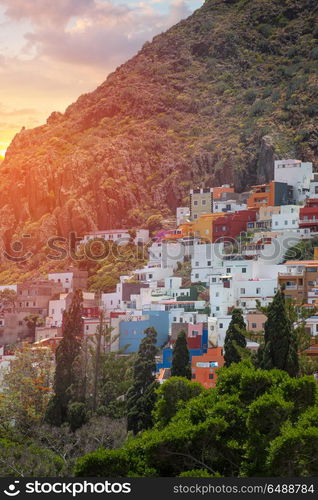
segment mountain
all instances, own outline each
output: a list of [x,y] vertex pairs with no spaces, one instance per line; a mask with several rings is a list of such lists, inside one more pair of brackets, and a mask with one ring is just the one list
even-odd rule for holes
[[318,130],[317,122],[318,10],[317,0],[209,0],[188,18],[144,45],[138,54],[111,74],[94,92],[83,95],[62,114],[54,111],[44,125],[31,130],[23,130],[15,136],[1,165],[0,188],[0,235],[7,244],[13,235],[32,234],[42,242],[51,234],[67,235],[72,229],[82,234],[87,230],[142,225],[151,212],[160,211],[166,214],[177,206],[186,203],[189,187],[203,184],[208,185],[234,182],[238,190],[244,190],[248,184],[271,179],[274,158],[293,157],[313,162],[317,168]]

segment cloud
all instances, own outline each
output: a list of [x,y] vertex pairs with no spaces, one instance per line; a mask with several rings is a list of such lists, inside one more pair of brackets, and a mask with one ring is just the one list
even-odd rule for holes
[[35,54],[39,57],[43,56],[74,64],[114,66],[122,63],[140,49],[143,43],[190,14],[189,4],[183,0],[170,0],[168,13],[163,14],[157,11],[153,5],[142,2],[133,6],[125,4],[116,4],[112,1],[92,0],[30,0],[0,0],[0,4],[7,6],[6,15],[14,19],[29,19],[33,24],[33,31],[26,33],[25,38],[27,43],[24,49],[24,54]]
[[13,117],[27,115],[35,115],[39,114],[39,111],[34,108],[26,108],[9,110],[2,104],[0,102],[0,116]]
[[23,126],[32,127],[44,122],[53,110],[62,111],[81,94],[95,89],[97,85],[104,81],[108,74],[139,50],[145,41],[150,40],[157,34],[164,31],[181,19],[188,16],[201,0],[7,0],[0,0],[0,65],[1,99],[8,106],[0,105],[0,143],[8,143],[15,133]]
[[37,25],[48,24],[66,24],[71,17],[81,15],[90,10],[96,2],[95,0],[0,0],[0,4],[5,7],[5,13],[10,19],[18,20],[27,19]]

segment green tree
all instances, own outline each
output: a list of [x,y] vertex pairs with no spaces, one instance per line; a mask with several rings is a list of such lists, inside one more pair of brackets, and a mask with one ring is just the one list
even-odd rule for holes
[[242,313],[241,309],[234,309],[232,312],[232,318],[226,333],[224,344],[224,354],[225,366],[229,366],[233,363],[237,363],[241,361],[241,356],[236,346],[243,348],[247,347],[246,346],[246,339],[242,332],[246,332],[246,325]]
[[16,429],[25,434],[29,435],[43,420],[52,391],[53,379],[53,366],[51,352],[45,349],[32,349],[26,348],[16,353],[16,358],[10,362],[10,369],[4,372],[1,385],[3,390],[0,394],[0,422],[1,426],[9,426],[14,420]]
[[188,349],[186,335],[185,331],[182,330],[178,335],[173,350],[171,371],[171,375],[177,377],[183,377],[191,380],[191,372],[189,351]]
[[42,317],[37,314],[30,314],[23,318],[26,323],[29,331],[30,338],[31,337],[34,342],[35,338],[36,327],[43,326],[44,324],[44,320]]
[[127,394],[127,429],[132,431],[135,434],[142,430],[149,428],[152,424],[152,412],[156,398],[156,392],[157,384],[155,380],[155,356],[157,351],[156,347],[157,331],[152,327],[145,330],[145,337],[141,342],[137,356],[134,364],[133,373],[133,383]]
[[118,450],[113,450],[93,453],[82,458],[77,462],[76,475],[83,477],[96,474],[101,477],[113,473],[118,465],[118,460],[124,459],[122,471],[129,471],[129,476],[178,477],[186,472],[203,470],[205,475],[226,477],[282,475],[305,476],[316,476],[318,469],[317,448],[318,388],[313,377],[291,378],[286,371],[256,369],[249,359],[220,369],[216,388],[212,390],[203,390],[198,396],[183,402],[166,424],[144,431],[134,438],[127,440],[121,450],[122,455],[118,456]]
[[82,309],[82,292],[78,289],[74,294],[69,310],[64,312],[63,317],[63,338],[56,351],[56,366],[54,384],[54,395],[50,401],[47,412],[46,419],[49,423],[59,426],[68,420],[68,407],[69,403],[74,402],[78,399],[77,389],[78,381],[76,366],[76,361],[81,349],[81,343],[80,339],[83,334]]
[[168,380],[157,389],[157,399],[153,414],[154,423],[158,428],[165,427],[171,419],[184,404],[184,403],[197,396],[204,390],[201,384],[187,380],[186,378],[178,377],[172,377]]
[[290,376],[297,376],[299,372],[298,353],[297,338],[291,320],[288,315],[286,310],[285,299],[283,291],[278,290],[273,301],[268,307],[266,312],[267,318],[264,331],[264,344],[259,350],[259,363],[261,368],[268,369],[276,368],[287,371]]

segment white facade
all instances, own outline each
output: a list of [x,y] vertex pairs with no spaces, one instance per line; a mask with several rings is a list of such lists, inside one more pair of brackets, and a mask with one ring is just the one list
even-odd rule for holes
[[242,309],[244,313],[256,309],[256,300],[260,301],[262,305],[266,305],[270,303],[277,290],[277,281],[279,272],[285,272],[286,266],[278,266],[266,265],[256,261],[246,261],[224,261],[224,266],[214,270],[210,277],[210,295],[211,317],[223,317],[229,315],[231,307],[238,307]]
[[164,279],[172,275],[172,270],[168,268],[155,267],[145,266],[144,268],[136,270],[133,273],[133,277],[139,281],[148,282],[156,282]]
[[104,310],[108,311],[113,310],[120,308],[122,296],[122,282],[120,282],[120,283],[116,285],[116,292],[110,293],[103,293],[101,297],[102,306]]
[[63,314],[67,307],[66,302],[66,294],[65,296],[61,295],[63,296],[58,300],[53,300],[49,301],[49,307],[48,316],[46,319],[46,326],[49,327],[60,327],[62,326]]
[[148,248],[149,256],[148,266],[157,265],[163,268],[168,268],[172,270],[176,269],[178,265],[178,262],[183,263],[185,256],[189,254],[189,250],[187,246],[179,242],[158,241],[154,243]]
[[299,229],[299,216],[300,206],[292,205],[285,205],[280,207],[280,214],[272,214],[272,230],[275,231],[295,229]]
[[188,219],[190,218],[190,211],[189,207],[177,207],[176,212],[176,222],[177,226],[184,222]]
[[206,283],[209,281],[209,277],[212,272],[214,267],[218,267],[222,265],[223,250],[224,248],[223,243],[219,243],[215,244],[209,244],[195,245],[193,254],[191,262],[192,268],[191,275],[191,279],[192,283],[204,282]]
[[213,202],[213,212],[235,212],[247,209],[247,205],[243,203],[239,202],[235,200],[216,200],[214,201]]
[[310,194],[310,184],[313,177],[313,170],[312,163],[308,162],[307,163],[292,159],[284,160],[275,161],[274,174],[274,180],[277,182],[283,182],[287,183],[293,187],[294,200],[296,203],[303,202]]
[[[98,238],[106,241],[110,241],[114,242],[119,245],[127,244],[130,240],[130,231],[127,229],[120,229],[116,230],[95,231],[84,236],[84,238],[78,244],[85,244],[94,239]],[[136,229],[136,236],[134,239],[134,243],[137,244],[137,243],[146,244],[149,240],[149,230],[145,229]]]

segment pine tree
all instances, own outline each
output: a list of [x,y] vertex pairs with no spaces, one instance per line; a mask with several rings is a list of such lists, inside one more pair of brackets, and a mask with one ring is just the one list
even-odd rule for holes
[[188,349],[186,335],[185,331],[182,330],[178,335],[174,346],[172,360],[171,375],[173,376],[184,377],[191,380],[191,372],[189,351]]
[[259,363],[261,368],[269,370],[275,368],[286,371],[290,376],[295,377],[299,373],[298,353],[296,333],[293,328],[292,321],[290,320],[286,310],[284,293],[278,289],[273,301],[267,309],[267,320],[265,324],[264,339],[264,345],[259,355]]
[[68,420],[68,405],[72,402],[76,402],[78,398],[77,395],[78,380],[76,366],[76,360],[80,353],[81,345],[80,339],[83,333],[82,308],[82,303],[83,299],[81,290],[76,290],[69,310],[64,312],[63,317],[63,337],[59,345],[56,350],[56,364],[54,384],[54,394],[48,406],[46,419],[50,424],[59,426]]
[[246,339],[242,332],[242,331],[246,331],[246,325],[242,313],[241,309],[234,309],[232,312],[232,318],[226,333],[224,344],[224,354],[225,366],[229,366],[233,363],[237,363],[241,361],[241,356],[236,347],[237,346],[244,348],[246,347]]
[[155,380],[155,362],[157,331],[152,327],[145,330],[145,336],[140,345],[136,360],[134,364],[133,375],[133,382],[132,386],[127,393],[127,429],[132,431],[135,434],[152,426],[152,411],[154,407],[156,396],[155,391],[158,385]]

